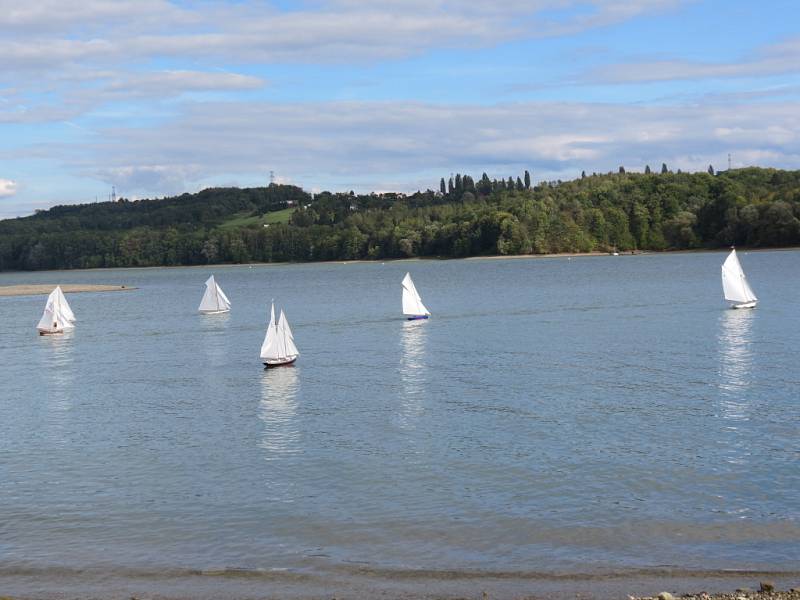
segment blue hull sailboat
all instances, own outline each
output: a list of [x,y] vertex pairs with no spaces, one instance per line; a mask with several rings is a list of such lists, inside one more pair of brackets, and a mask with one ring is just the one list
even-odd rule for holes
[[421,298],[411,278],[410,273],[407,272],[402,282],[402,305],[403,313],[408,320],[429,319],[430,313],[421,300]]

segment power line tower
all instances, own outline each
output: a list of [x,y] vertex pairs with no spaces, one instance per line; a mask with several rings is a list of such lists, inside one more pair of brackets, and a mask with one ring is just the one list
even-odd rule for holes
[[115,190],[115,186],[112,186],[111,201],[112,202],[116,202],[117,200],[116,192]]
[[275,175],[273,170],[270,170],[269,185],[271,187],[274,185],[275,181]]

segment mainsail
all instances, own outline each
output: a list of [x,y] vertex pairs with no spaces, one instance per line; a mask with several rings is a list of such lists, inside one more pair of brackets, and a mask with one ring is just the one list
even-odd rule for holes
[[278,353],[276,345],[277,341],[277,330],[275,318],[274,303],[273,301],[271,308],[270,320],[267,329],[264,341],[263,341],[260,355],[262,359],[266,359],[276,356]]
[[408,315],[417,316],[430,315],[430,313],[422,302],[409,273],[407,273],[402,282],[402,302],[403,314]]
[[738,304],[742,304],[756,302],[757,298],[748,283],[737,256],[734,248],[726,259],[722,266],[721,274],[724,296],[727,301]]
[[212,312],[225,312],[230,310],[231,304],[229,300],[215,280],[212,274],[205,283],[206,289],[200,304],[198,308],[199,312],[207,313]]
[[43,333],[56,333],[74,328],[75,317],[59,285],[49,295],[42,317],[37,325],[37,329]]

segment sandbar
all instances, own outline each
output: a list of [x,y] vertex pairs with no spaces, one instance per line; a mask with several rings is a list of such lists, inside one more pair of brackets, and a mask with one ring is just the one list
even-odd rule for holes
[[[56,286],[52,284],[25,284],[21,285],[0,286],[0,297],[5,296],[46,295],[51,293]],[[94,292],[121,291],[128,291],[136,288],[120,285],[93,284],[63,284],[61,286],[63,293]]]

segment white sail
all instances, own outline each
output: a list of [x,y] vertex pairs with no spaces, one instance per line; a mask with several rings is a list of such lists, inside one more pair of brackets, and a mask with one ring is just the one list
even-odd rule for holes
[[278,336],[277,335],[277,331],[274,308],[274,303],[273,301],[271,308],[270,320],[267,329],[264,341],[263,341],[261,349],[260,357],[265,360],[273,358],[277,356],[277,349],[276,345]]
[[68,303],[64,294],[60,286],[57,286],[54,292],[56,292],[58,296],[59,304],[64,318],[71,323],[75,323],[76,318]]
[[422,302],[409,273],[407,273],[402,282],[402,302],[403,314],[408,315],[417,316],[430,315],[430,313]]
[[285,358],[290,358],[299,356],[299,351],[295,345],[293,335],[283,310],[281,310],[279,324],[278,328],[281,339],[283,345],[284,355]]
[[54,332],[59,330],[58,322],[55,310],[55,299],[56,293],[54,289],[49,296],[42,316],[37,325],[37,329],[41,332]]
[[757,298],[747,282],[734,248],[728,256],[722,266],[721,273],[724,296],[727,301],[737,304],[743,304],[756,302]]
[[212,274],[205,283],[206,289],[198,308],[199,312],[207,313],[214,312],[225,312],[230,310],[231,303],[218,284]]
[[230,301],[223,291],[219,284],[215,284],[216,286],[216,291],[218,299],[220,306],[224,308],[224,310],[230,310],[231,305]]
[[74,315],[66,301],[59,285],[49,295],[42,317],[37,325],[37,329],[43,333],[57,333],[74,328]]

